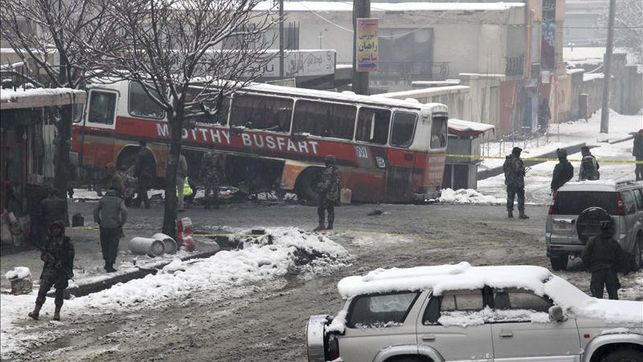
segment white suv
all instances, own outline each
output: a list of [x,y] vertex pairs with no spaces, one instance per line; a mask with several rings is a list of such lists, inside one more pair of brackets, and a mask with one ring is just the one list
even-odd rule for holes
[[497,266],[473,267],[464,262],[456,265],[430,266],[405,269],[378,269],[363,276],[354,276],[342,279],[338,285],[339,292],[346,300],[344,308],[334,317],[319,315],[310,317],[307,330],[308,361],[381,362],[474,361],[639,362],[643,361],[643,302],[595,299],[590,297],[563,279],[551,274],[547,269],[534,266]]
[[570,256],[580,256],[588,240],[579,238],[577,227],[577,220],[582,211],[590,207],[599,207],[605,209],[612,217],[615,223],[616,229],[614,237],[619,243],[624,251],[631,255],[632,264],[631,269],[637,269],[643,265],[643,182],[625,182],[599,181],[568,182],[555,193],[547,218],[545,234],[547,247],[547,255],[550,259],[553,270],[565,270]]

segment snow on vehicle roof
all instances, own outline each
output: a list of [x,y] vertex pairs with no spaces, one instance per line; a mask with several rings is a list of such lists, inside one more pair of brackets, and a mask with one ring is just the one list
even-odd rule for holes
[[[381,2],[373,2],[371,5],[371,12],[400,11],[503,11],[517,7],[524,7],[525,3],[515,2],[476,3],[474,2],[465,3],[447,2],[442,3],[420,2],[388,3]],[[289,12],[331,11],[353,11],[353,2],[319,1],[288,1],[284,3],[284,11]],[[268,10],[272,8],[272,2],[261,2],[253,10],[259,11],[264,10]]]
[[0,109],[12,109],[42,107],[55,106],[71,104],[84,104],[86,97],[86,91],[67,88],[35,88],[29,89],[17,88],[16,90],[10,89],[2,89],[0,92]]
[[614,192],[616,189],[616,182],[613,180],[585,180],[587,181],[568,182],[564,185],[558,190],[559,192],[570,191],[585,191],[608,192]]
[[352,276],[342,279],[338,284],[339,293],[344,298],[348,298],[358,295],[413,290],[432,289],[434,294],[439,295],[445,290],[468,289],[475,289],[487,286],[499,288],[523,288],[531,290],[540,295],[544,295],[544,286],[543,282],[552,276],[549,270],[536,266],[483,266],[475,267],[466,262],[453,265],[426,266],[409,268],[376,269],[363,276]]
[[298,96],[310,98],[321,98],[339,101],[348,101],[360,103],[371,103],[369,104],[379,103],[391,106],[395,106],[415,109],[428,108],[439,106],[445,109],[439,111],[447,112],[447,109],[445,105],[437,103],[427,103],[423,104],[409,101],[389,98],[375,95],[375,96],[358,95],[352,92],[338,92],[299,88],[289,87],[260,83],[254,83],[240,90],[241,91],[254,91],[274,93],[280,93],[284,96]]

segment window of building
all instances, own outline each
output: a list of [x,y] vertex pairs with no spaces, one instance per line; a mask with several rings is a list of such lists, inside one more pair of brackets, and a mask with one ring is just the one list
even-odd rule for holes
[[384,109],[366,107],[360,107],[358,114],[357,126],[355,138],[358,141],[368,142],[383,145],[387,143],[391,111]]
[[394,114],[392,131],[391,134],[391,145],[399,147],[407,147],[411,145],[415,128],[417,121],[417,114],[409,112],[397,111]]
[[[129,113],[133,116],[151,118],[159,119],[163,118],[165,113],[159,105],[152,100],[145,91],[140,83],[134,82],[130,82],[129,91]],[[157,92],[151,91],[152,94],[158,94]]]
[[244,94],[238,94],[233,97],[232,104],[230,122],[231,126],[245,127],[250,129],[254,129],[277,132],[282,132],[286,133],[290,131],[290,125],[293,103],[292,99],[267,96]]
[[307,133],[318,136],[339,138],[352,140],[355,123],[356,107],[351,105],[336,103],[318,101],[298,100],[295,107],[293,133]]
[[88,118],[88,122],[108,125],[112,125],[114,122],[117,94],[113,92],[109,92],[97,90],[91,90],[90,94]]
[[432,120],[431,129],[431,134],[430,147],[434,149],[438,148],[442,148],[446,147],[447,143],[447,118],[443,116],[438,117],[434,117]]
[[415,292],[398,293],[356,296],[349,310],[347,325],[351,328],[378,328],[398,326],[403,323],[419,293]]

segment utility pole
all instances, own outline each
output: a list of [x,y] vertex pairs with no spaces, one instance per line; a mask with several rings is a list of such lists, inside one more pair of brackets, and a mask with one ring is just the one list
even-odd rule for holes
[[604,78],[602,104],[601,117],[600,133],[605,133],[606,135],[609,131],[609,98],[611,74],[611,63],[613,48],[614,25],[615,19],[615,0],[610,0],[609,7],[609,12],[608,31],[606,49],[604,63]]
[[284,0],[279,0],[279,16],[280,20],[279,25],[279,71],[280,80],[284,78],[284,28],[283,24],[284,18]]
[[357,26],[357,18],[370,18],[370,11],[371,5],[370,0],[354,0],[353,15],[353,61],[352,84],[352,90],[357,94],[369,95],[369,72],[357,72],[357,35],[358,31]]

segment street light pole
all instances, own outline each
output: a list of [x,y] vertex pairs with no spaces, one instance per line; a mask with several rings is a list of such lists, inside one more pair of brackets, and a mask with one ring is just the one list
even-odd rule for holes
[[280,79],[284,79],[284,28],[283,24],[284,18],[284,0],[279,0],[279,19],[280,17],[279,26],[279,73]]
[[602,104],[601,117],[600,133],[605,133],[606,135],[609,131],[609,98],[611,74],[611,61],[613,50],[614,23],[615,21],[615,0],[610,0],[609,9],[608,31],[606,49],[604,64],[604,78]]
[[371,5],[370,0],[354,0],[353,15],[353,61],[352,84],[352,90],[357,94],[369,95],[369,72],[357,72],[357,35],[358,31],[357,26],[357,18],[370,18],[370,9]]

